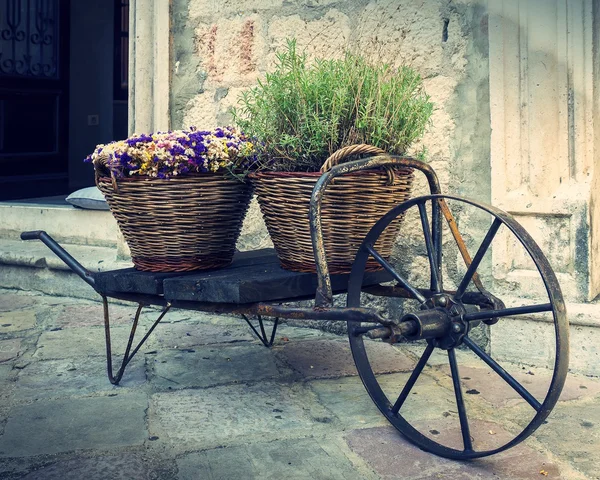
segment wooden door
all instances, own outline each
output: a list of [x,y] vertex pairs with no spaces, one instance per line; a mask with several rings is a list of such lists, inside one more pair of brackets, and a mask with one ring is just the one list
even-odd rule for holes
[[69,49],[69,0],[0,0],[0,200],[45,196],[66,193],[68,186],[68,103],[69,85],[68,81]]

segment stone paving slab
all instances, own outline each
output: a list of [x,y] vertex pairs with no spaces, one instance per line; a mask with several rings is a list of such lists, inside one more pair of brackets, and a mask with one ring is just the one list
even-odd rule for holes
[[0,340],[0,362],[5,362],[14,359],[19,356],[19,354],[23,352],[22,344],[20,339],[11,339],[7,340]]
[[[548,457],[526,446],[519,446],[506,453],[483,459],[466,462],[459,462],[435,456],[425,452],[412,445],[391,427],[378,427],[367,429],[350,431],[346,437],[350,448],[368,463],[382,479],[410,478],[415,480],[444,479],[487,480],[491,478],[501,480],[550,479],[573,479],[571,471],[561,472],[560,467]],[[473,431],[489,429],[489,423],[472,423]]]
[[[386,424],[387,420],[378,410],[359,378],[355,376],[326,381],[319,380],[309,383],[317,395],[321,403],[335,414],[347,428],[363,427]],[[439,419],[448,416],[456,416],[456,404],[452,392],[440,387],[433,378],[422,374],[402,408],[402,414],[409,419],[421,419],[428,418]],[[383,375],[379,377],[382,388],[393,404],[409,377],[409,373]]]
[[23,331],[33,329],[36,325],[36,310],[32,309],[0,313],[0,335]]
[[217,325],[209,323],[190,323],[173,323],[159,324],[149,342],[149,348],[155,348],[159,349],[168,348],[188,348],[200,345],[205,345],[221,343],[244,342],[252,341],[254,338],[246,327],[240,323],[239,325]]
[[[492,458],[466,463],[444,460],[421,451],[403,441],[377,409],[355,372],[346,337],[289,325],[281,325],[272,350],[262,347],[239,318],[182,311],[170,312],[132,362],[120,387],[111,386],[106,378],[101,304],[87,301],[0,291],[0,311],[9,301],[11,308],[0,312],[1,318],[21,319],[0,332],[0,349],[7,358],[0,367],[0,478],[10,480],[32,479],[121,478],[176,480],[195,478],[247,478],[337,478],[394,479],[518,479],[523,478],[600,479],[600,379],[569,375],[561,401],[544,424],[524,444]],[[480,360],[466,350],[457,352],[464,389],[479,391],[464,395],[477,444],[500,441],[534,415],[529,405],[516,405],[514,391],[494,387]],[[446,353],[437,350],[400,412],[432,439],[461,444],[460,431]],[[425,346],[402,344],[392,347],[379,342],[367,342],[384,392],[394,401]],[[114,304],[113,350],[122,355],[135,307]],[[509,364],[523,384],[538,394],[551,373]],[[160,311],[149,308],[139,324],[142,333]],[[115,368],[121,360],[115,356]]]
[[[495,407],[500,407],[524,401],[522,397],[494,372],[489,367],[470,367],[459,367],[461,381],[464,391],[479,395]],[[508,372],[540,402],[547,394],[553,373],[547,370],[530,367],[507,366]],[[571,401],[587,396],[595,396],[600,394],[600,380],[574,374],[569,374],[560,397],[560,401]],[[442,370],[448,379],[451,379],[449,367],[444,366]]]
[[[18,371],[18,376],[16,384],[15,398],[21,401],[82,396],[98,393],[120,391],[124,388],[138,389],[146,383],[146,373],[143,357],[135,357],[128,367],[119,387],[112,386],[107,377],[105,360],[101,358],[88,359],[78,358],[63,360],[54,360],[32,363]],[[116,369],[118,364],[114,364]]]
[[245,480],[282,479],[307,480],[317,479],[340,480],[362,480],[375,477],[367,471],[360,470],[345,456],[343,451],[333,442],[326,438],[302,438],[269,443],[257,443],[236,447],[215,449],[183,456],[177,462],[179,470],[178,480],[195,480],[200,479],[223,480]]
[[274,383],[263,383],[255,385],[243,385],[221,386],[208,389],[179,391],[168,393],[159,393],[152,396],[150,413],[151,435],[156,435],[163,441],[169,440],[171,447],[200,449],[214,447],[233,442],[248,442],[286,437],[290,435],[311,434],[330,428],[334,420],[329,412],[318,403],[316,397],[307,389],[299,385],[286,386]]
[[[331,338],[330,334],[323,331],[305,327],[292,325],[282,321],[278,327],[275,343],[280,345],[298,341],[323,338]],[[267,320],[265,323],[269,332],[271,327],[272,323]]]
[[61,400],[42,401],[27,405],[14,407],[10,412],[10,416],[5,428],[4,434],[0,439],[0,457],[17,457],[47,454],[93,448],[103,449],[142,444],[147,437],[145,422],[145,411],[147,407],[147,399],[145,395],[137,393],[91,398],[73,398]]
[[[34,358],[40,360],[63,359],[78,357],[99,356],[106,355],[105,338],[105,332],[103,327],[82,327],[55,331],[47,331],[42,333],[37,344],[37,349],[34,354]],[[125,350],[131,328],[123,326],[111,327],[111,334],[112,352],[116,355],[122,355]],[[143,327],[139,326],[136,332],[136,339],[141,339],[146,331]],[[144,346],[141,353],[148,348]]]
[[316,394],[321,404],[335,415],[345,428],[353,428],[386,424],[386,421],[370,398],[362,383],[358,377],[346,377],[340,379],[320,380],[316,380],[309,383],[310,387]]
[[176,467],[173,462],[162,462],[158,467],[153,460],[141,455],[131,454],[127,455],[103,455],[89,458],[83,457],[54,463],[22,476],[22,480],[133,480],[165,480],[174,479]]
[[[11,378],[13,374],[12,371],[12,366],[7,364],[3,364],[5,365],[0,365],[0,384],[4,387]],[[0,391],[0,396],[2,395],[4,388]]]
[[[63,307],[51,323],[53,326],[63,328],[72,328],[98,326],[104,326],[104,312],[102,304],[98,304],[88,305],[84,304],[82,305],[70,305]],[[109,305],[109,314],[110,326],[115,325],[132,324],[136,309],[134,306],[128,307],[113,305]],[[140,321],[144,321],[146,316],[143,312]]]
[[[354,363],[348,341],[328,339],[296,342],[290,342],[282,347],[280,351],[285,360],[289,364],[303,376],[308,379],[321,378],[333,378],[342,376],[357,375],[357,370]],[[415,364],[414,360],[405,353],[389,345],[379,342],[367,342],[365,344],[373,368],[376,373],[387,372],[402,372],[411,371]]]
[[600,402],[588,402],[578,404],[560,403],[554,408],[548,423],[534,433],[534,437],[538,440],[558,458],[569,463],[577,470],[581,472],[589,479],[600,479]]
[[9,312],[17,310],[28,307],[32,307],[38,304],[40,297],[35,296],[4,292],[0,292],[0,312]]
[[256,382],[263,381],[270,378],[276,378],[280,381],[287,377],[291,377],[293,373],[290,369],[280,364],[272,352],[261,345],[254,344],[238,345],[234,344],[217,348],[213,346],[203,346],[185,349],[161,351],[147,358],[153,357],[151,380],[152,384],[160,389],[174,389],[206,387],[233,383]]
[[[457,362],[460,368],[467,366],[474,367],[481,367],[482,363],[481,359],[468,349],[459,348],[455,350]],[[425,342],[422,341],[414,343],[402,343],[395,346],[397,348],[414,356],[414,358],[419,359],[422,355],[426,346]],[[439,349],[435,349],[432,354],[427,363],[428,366],[433,367],[441,367],[449,365],[448,355],[446,351]]]

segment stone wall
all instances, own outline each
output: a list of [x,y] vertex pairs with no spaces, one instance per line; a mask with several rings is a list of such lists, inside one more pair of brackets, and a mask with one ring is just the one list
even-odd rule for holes
[[[427,160],[433,165],[441,179],[444,190],[488,202],[490,198],[490,144],[487,21],[486,2],[437,0],[398,0],[350,1],[318,0],[308,1],[260,0],[250,1],[173,0],[172,5],[171,97],[170,101],[171,127],[176,128],[193,125],[205,128],[231,123],[230,110],[243,90],[254,85],[272,66],[276,50],[284,45],[287,38],[294,37],[310,57],[339,57],[346,48],[357,49],[373,58],[397,65],[410,65],[424,77],[425,88],[435,104],[431,126],[421,143],[427,150]],[[247,219],[239,248],[248,249],[267,245],[269,241],[255,204]],[[424,192],[424,183],[420,180],[417,191]]]

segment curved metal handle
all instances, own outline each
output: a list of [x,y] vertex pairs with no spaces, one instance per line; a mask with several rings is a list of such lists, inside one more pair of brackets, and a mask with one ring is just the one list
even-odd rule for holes
[[46,233],[43,231],[38,231],[40,230],[36,231],[30,231],[22,232],[20,236],[21,239],[26,241],[29,240],[35,240],[40,239],[41,235]]
[[40,240],[66,264],[72,271],[78,275],[87,283],[95,289],[95,278],[93,274],[86,269],[73,257],[49,235],[44,231],[25,231],[27,232],[22,232],[20,236],[22,240]]
[[[319,308],[333,306],[331,281],[324,247],[321,217],[321,208],[325,190],[335,177],[362,170],[376,169],[387,166],[391,167],[395,166],[412,168],[421,171],[426,176],[431,194],[441,194],[439,181],[433,168],[424,162],[408,157],[403,157],[388,155],[380,155],[345,163],[335,166],[321,176],[314,187],[310,203],[309,219],[318,280],[318,285],[315,300],[315,307]],[[441,218],[439,214],[439,205],[434,202],[434,207],[432,227],[432,233],[439,259],[441,254],[441,244],[439,237],[441,230]]]

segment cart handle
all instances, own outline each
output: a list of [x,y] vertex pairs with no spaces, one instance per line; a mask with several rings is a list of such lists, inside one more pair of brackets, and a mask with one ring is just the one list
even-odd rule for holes
[[86,269],[48,234],[44,231],[37,230],[39,231],[30,231],[22,232],[20,236],[21,240],[40,240],[66,264],[72,271],[78,275],[87,283],[95,289],[95,278],[93,274]]
[[[375,169],[395,166],[413,168],[422,172],[427,179],[431,194],[441,194],[440,184],[436,174],[431,166],[421,161],[408,157],[402,157],[385,154],[340,164],[333,167],[319,178],[312,192],[309,216],[313,249],[315,259],[318,281],[315,300],[315,307],[320,308],[333,306],[333,299],[330,275],[324,247],[321,214],[322,202],[325,190],[335,177],[361,170]],[[441,254],[441,243],[438,239],[441,231],[441,217],[439,213],[439,204],[433,203],[433,211],[432,234],[439,259]]]

